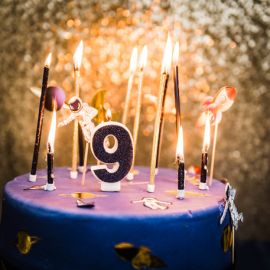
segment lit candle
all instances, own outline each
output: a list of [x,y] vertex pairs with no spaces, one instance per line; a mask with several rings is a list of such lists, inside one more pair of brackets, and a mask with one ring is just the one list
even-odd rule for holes
[[174,66],[173,71],[174,89],[175,99],[176,117],[176,129],[178,135],[179,128],[181,123],[181,117],[180,102],[179,83],[178,63],[179,59],[179,42],[176,42],[174,47],[173,54],[173,60]]
[[[80,69],[82,60],[83,50],[83,42],[81,41],[78,46],[75,52],[73,57],[74,63],[74,76],[75,90],[75,94],[78,98],[79,97],[79,93]],[[79,128],[77,119],[75,119],[74,123],[73,138],[72,159],[72,164],[70,174],[71,179],[76,179],[78,175],[77,169],[78,153],[78,139],[79,141],[78,132],[78,128]],[[82,160],[83,158],[83,153],[80,153],[80,156]],[[81,141],[84,138],[80,138]]]
[[147,187],[147,191],[150,192],[154,192],[155,188],[155,179],[157,159],[158,157],[160,140],[161,128],[163,124],[164,107],[165,103],[165,99],[168,83],[169,75],[169,71],[171,66],[172,52],[172,46],[170,37],[168,34],[168,37],[163,57],[162,68],[162,70],[160,82],[159,94],[157,107],[155,124],[154,131],[153,143],[151,160],[150,177],[149,183]]
[[209,189],[206,183],[207,177],[208,168],[207,170],[208,155],[208,151],[210,144],[210,115],[208,112],[205,122],[205,127],[203,145],[202,151],[201,170],[201,174],[199,186],[199,189],[204,190],[205,190]]
[[178,187],[177,198],[182,199],[184,199],[185,193],[184,187],[185,175],[184,155],[183,138],[183,129],[181,125],[178,133],[178,137],[176,154],[176,158],[178,166]]
[[[136,152],[136,148],[138,136],[139,124],[140,120],[140,116],[142,97],[142,87],[143,83],[144,69],[146,65],[147,61],[147,46],[144,46],[142,52],[140,56],[139,65],[139,80],[137,97],[137,101],[135,115],[133,131],[133,141],[134,149],[133,162],[131,172],[133,176],[134,167]],[[133,178],[132,176],[131,180]]]
[[33,154],[31,172],[29,176],[29,181],[34,182],[36,181],[36,174],[38,161],[38,157],[40,144],[42,129],[44,114],[45,101],[47,86],[49,74],[49,70],[51,61],[51,57],[52,55],[50,52],[46,59],[43,72],[42,87],[41,91],[39,109],[37,125],[36,132],[35,142]]
[[51,191],[55,190],[56,188],[54,182],[53,166],[54,156],[54,143],[55,139],[56,123],[56,112],[54,109],[53,114],[48,138],[47,147],[47,183],[44,187],[44,190]]
[[129,108],[130,99],[131,91],[133,84],[133,80],[135,72],[137,68],[137,62],[138,52],[136,47],[133,49],[130,61],[129,74],[128,84],[126,96],[125,100],[124,109],[122,117],[122,122],[125,126],[126,125],[128,112]]

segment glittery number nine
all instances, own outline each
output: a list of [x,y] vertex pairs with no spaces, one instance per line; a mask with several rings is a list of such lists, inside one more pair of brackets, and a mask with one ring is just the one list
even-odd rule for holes
[[[92,141],[91,146],[94,157],[104,164],[99,165],[91,167],[91,170],[95,177],[102,181],[109,183],[114,183],[119,181],[123,179],[129,172],[132,165],[133,157],[133,144],[132,137],[129,131],[125,126],[120,123],[114,122],[107,122],[99,125],[94,129],[92,137]],[[110,148],[107,144],[108,144],[108,136],[113,137],[114,139],[114,146]]]

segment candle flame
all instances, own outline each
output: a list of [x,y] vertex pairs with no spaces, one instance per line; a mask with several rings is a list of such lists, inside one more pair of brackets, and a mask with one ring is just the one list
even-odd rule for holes
[[208,112],[205,120],[205,129],[204,133],[203,148],[203,152],[207,152],[210,145],[210,115]]
[[47,57],[45,61],[45,65],[48,69],[49,68],[51,63],[52,53],[50,52]]
[[131,73],[135,72],[137,67],[137,63],[138,53],[137,47],[134,47],[132,51],[132,54],[130,60],[130,65],[129,69]]
[[50,150],[53,154],[54,150],[54,143],[55,139],[56,125],[56,111],[54,108],[53,112],[50,128],[48,139],[48,149],[49,147],[51,148]]
[[170,67],[171,67],[172,55],[172,44],[171,39],[169,33],[168,35],[167,41],[166,43],[165,50],[163,55],[162,68],[162,73],[169,73]]
[[178,134],[177,146],[176,153],[176,158],[179,159],[183,161],[184,159],[184,150],[183,135],[183,130],[182,126],[180,126]]
[[110,121],[112,118],[112,114],[110,108],[108,108],[106,112],[106,117],[107,121]]
[[83,42],[82,39],[77,47],[75,52],[73,56],[74,66],[74,68],[78,70],[79,69],[80,69],[82,61],[83,52],[84,44],[83,46]]
[[141,70],[146,66],[147,62],[148,50],[147,52],[147,48],[146,44],[143,48],[143,49],[141,53],[139,63],[139,67]]
[[178,64],[179,58],[179,43],[178,40],[175,44],[173,52],[173,61],[175,66],[179,65]]

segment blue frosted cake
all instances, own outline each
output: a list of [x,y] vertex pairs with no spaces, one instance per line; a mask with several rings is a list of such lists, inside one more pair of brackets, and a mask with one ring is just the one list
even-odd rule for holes
[[[139,173],[132,182],[122,181],[121,192],[101,192],[99,182],[88,172],[86,186],[81,186],[80,180],[70,180],[68,168],[55,168],[55,176],[56,190],[52,192],[28,189],[33,183],[28,182],[28,175],[22,175],[7,183],[4,192],[3,209],[1,225],[1,258],[8,269],[63,269],[67,270],[82,269],[104,270],[113,269],[201,269],[230,269],[232,265],[231,240],[231,220],[228,212],[222,225],[220,219],[224,209],[225,191],[225,184],[215,180],[209,191],[202,191],[198,189],[198,178],[193,175],[186,175],[186,197],[183,201],[175,198],[177,188],[176,171],[171,169],[160,169],[156,181],[156,192],[151,194],[146,192],[146,188],[149,178],[149,168],[138,167]],[[46,183],[46,170],[38,171],[37,186]]]

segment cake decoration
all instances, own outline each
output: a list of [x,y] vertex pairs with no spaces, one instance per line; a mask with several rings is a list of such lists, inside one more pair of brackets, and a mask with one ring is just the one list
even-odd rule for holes
[[238,225],[239,221],[243,222],[243,213],[239,213],[236,206],[234,201],[235,199],[236,193],[236,189],[234,189],[228,182],[225,189],[226,191],[226,200],[224,210],[222,215],[220,219],[220,224],[222,224],[223,223],[226,216],[227,211],[229,210],[233,226],[235,229],[236,230],[238,229]]
[[153,210],[165,210],[169,208],[169,206],[173,204],[174,203],[170,202],[161,201],[155,198],[151,197],[145,197],[140,200],[135,200],[130,202],[135,203],[143,203],[144,206]]
[[140,119],[141,108],[142,98],[143,76],[144,78],[144,69],[146,65],[147,61],[147,54],[148,54],[147,50],[147,46],[144,46],[140,55],[139,64],[139,79],[137,95],[137,100],[135,112],[135,116],[133,128],[133,144],[134,146],[133,161],[130,173],[126,176],[128,180],[132,180],[134,177],[134,167],[136,155],[136,150],[138,135]]
[[220,122],[222,117],[222,113],[226,111],[233,105],[236,95],[236,89],[232,87],[228,86],[223,86],[218,92],[213,99],[213,101],[206,104],[207,110],[211,110],[215,120],[214,121],[215,128],[214,129],[214,135],[213,144],[212,155],[210,173],[209,181],[208,182],[210,187],[212,184],[214,168],[215,157],[217,138],[218,130],[218,126]]
[[34,146],[32,162],[31,171],[29,177],[29,181],[34,182],[36,182],[36,175],[38,160],[38,158],[40,143],[42,133],[42,129],[44,114],[45,102],[47,86],[51,61],[51,57],[52,55],[53,54],[49,53],[45,61],[43,72],[42,85],[39,108],[37,126],[36,131],[35,142]]
[[19,231],[17,234],[16,242],[16,246],[18,250],[21,254],[26,255],[30,252],[31,249],[33,244],[37,243],[40,239],[40,238],[36,236],[32,236],[27,233],[28,232],[23,231]]
[[151,193],[155,191],[155,176],[157,172],[158,168],[159,157],[163,126],[164,112],[165,101],[168,84],[169,78],[169,71],[171,66],[172,50],[172,45],[170,35],[168,34],[166,45],[163,57],[161,73],[159,93],[155,124],[154,129],[154,133],[152,150],[151,163],[150,170],[151,168],[149,183],[147,187],[147,191]]
[[232,248],[233,242],[233,234],[232,227],[229,225],[228,225],[224,228],[223,233],[221,239],[221,245],[223,249],[224,252],[226,252]]
[[93,202],[86,202],[81,199],[77,199],[76,201],[77,205],[77,207],[82,208],[90,208],[90,209],[94,207],[95,205],[95,203]]
[[205,120],[205,127],[203,145],[202,151],[201,168],[201,174],[199,186],[199,189],[203,190],[207,190],[210,188],[207,186],[206,179],[207,181],[207,176],[208,168],[207,170],[208,156],[208,150],[210,143],[210,115],[209,112]]
[[107,195],[103,194],[96,194],[88,192],[73,192],[75,193],[65,194],[60,194],[57,196],[64,197],[70,197],[78,199],[92,199],[102,197],[107,197]]
[[[129,130],[122,124],[114,121],[108,121],[100,124],[94,129],[92,137],[91,149],[93,154],[96,159],[105,164],[97,165],[91,167],[91,170],[94,176],[99,180],[101,180],[101,191],[120,191],[121,188],[120,181],[127,176],[131,168],[133,160],[133,140]],[[113,138],[115,144],[110,148],[107,144],[107,140],[109,137]],[[107,167],[110,163],[111,168]]]
[[126,242],[115,245],[114,247],[119,257],[126,261],[129,261],[134,269],[143,270],[141,269],[158,268],[163,268],[167,266],[162,259],[161,259],[153,254],[151,250],[147,247],[143,246],[137,247],[130,243],[124,243]]
[[[189,190],[185,190],[185,195],[189,197],[209,197],[210,195],[211,194],[200,192],[191,191]],[[173,196],[177,197],[178,193],[178,190],[167,190],[164,192]]]

